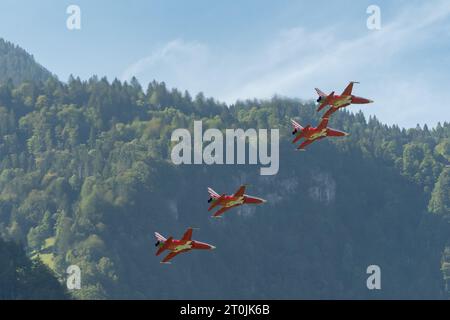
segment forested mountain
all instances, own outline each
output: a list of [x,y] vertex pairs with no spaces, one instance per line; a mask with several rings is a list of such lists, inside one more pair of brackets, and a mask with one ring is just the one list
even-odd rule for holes
[[5,242],[0,239],[0,299],[6,299],[10,300],[19,299],[66,299],[69,297],[65,292],[63,288],[60,284],[54,277],[51,271],[39,260],[30,260],[26,255],[23,249],[18,245],[12,242]]
[[[187,93],[167,89],[164,83],[153,82],[144,90],[134,78],[129,84],[94,77],[85,82],[73,77],[65,84],[51,77],[44,81],[23,82],[17,85],[8,82],[0,86],[0,233],[3,238],[26,243],[29,256],[38,256],[58,274],[63,274],[68,265],[76,264],[82,269],[82,290],[72,292],[76,298],[395,298],[448,298],[450,270],[450,187],[450,124],[445,122],[432,129],[417,127],[408,130],[382,124],[375,118],[366,119],[362,113],[337,112],[330,122],[331,127],[351,133],[348,137],[325,140],[313,145],[304,153],[294,152],[289,118],[296,118],[303,124],[315,124],[320,120],[313,103],[284,98],[240,102],[227,106],[201,94],[192,97]],[[237,166],[175,165],[170,161],[171,133],[175,128],[192,128],[194,120],[203,120],[204,128],[280,128],[280,172],[274,176],[259,176],[259,166],[241,165]],[[176,256],[172,265],[161,265],[155,255],[153,232],[157,231],[166,236],[180,237],[188,226],[198,227],[193,238],[217,245],[217,250]],[[269,200],[264,206],[242,208],[228,212],[222,220],[211,219],[207,207],[207,187],[211,186],[220,193],[233,193],[240,183],[249,183],[248,192]],[[382,272],[382,290],[369,291],[366,286],[366,267],[372,264],[380,265]]]
[[47,70],[36,62],[33,57],[21,48],[1,38],[0,39],[0,83],[5,83],[9,78],[14,84],[18,84],[24,81],[44,81],[52,77],[52,74]]

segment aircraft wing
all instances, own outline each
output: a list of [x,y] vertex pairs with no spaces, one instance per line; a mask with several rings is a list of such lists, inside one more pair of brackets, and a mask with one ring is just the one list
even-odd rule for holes
[[239,206],[237,205],[233,205],[235,206],[228,207],[224,207],[217,211],[213,216],[213,217],[217,217],[221,215],[232,208],[236,206]]
[[214,201],[212,203],[208,209],[208,211],[210,211],[214,208],[220,204],[221,204],[221,203],[220,199],[222,198],[219,198]]
[[333,106],[329,108],[327,112],[325,112],[325,114],[321,117],[324,118],[331,118],[329,117],[339,109],[343,108],[351,104],[349,104],[348,102],[348,104],[344,104],[342,105],[338,108],[337,108]]
[[292,142],[293,143],[295,143],[302,138],[303,138],[304,134],[305,133],[299,133],[294,139]]
[[348,134],[348,133],[337,130],[331,129],[332,128],[327,128],[327,136],[347,136]]
[[182,238],[182,240],[185,240],[190,241],[192,237],[193,230],[192,228],[188,228],[186,232],[184,234]]
[[233,196],[236,197],[240,197],[244,195],[246,187],[245,185],[244,185],[240,187]]
[[328,118],[323,118],[318,127],[316,128],[319,130],[321,130],[327,127],[328,123]]
[[342,94],[344,96],[348,96],[352,94],[353,84],[355,83],[359,83],[357,82],[352,81],[352,82],[349,83],[349,84],[344,90]]
[[244,203],[249,204],[257,204],[264,203],[267,201],[261,198],[245,195]]
[[184,251],[182,249],[181,251],[175,252],[171,252],[163,259],[161,263],[167,263],[176,256],[180,253]]
[[305,147],[309,145],[310,144],[316,140],[305,140],[297,149],[301,150],[305,150]]

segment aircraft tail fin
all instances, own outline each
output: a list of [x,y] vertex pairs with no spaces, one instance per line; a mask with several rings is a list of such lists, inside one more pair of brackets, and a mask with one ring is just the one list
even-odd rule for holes
[[164,243],[167,239],[159,233],[157,232],[153,233],[155,234],[155,239],[156,237],[157,241]]
[[326,94],[319,89],[317,88],[315,88],[316,91],[319,96],[324,98],[324,97],[328,96]]
[[294,129],[292,133],[292,134],[296,134],[300,129],[300,131],[303,130],[303,127],[297,122],[295,120],[291,119],[291,124],[293,125]]
[[220,195],[212,189],[213,188],[208,187],[208,192],[211,198],[212,199],[216,199],[220,198]]

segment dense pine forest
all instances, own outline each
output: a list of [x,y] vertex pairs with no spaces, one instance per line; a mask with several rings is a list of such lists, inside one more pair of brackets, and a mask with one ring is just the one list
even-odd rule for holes
[[29,54],[23,49],[11,43],[0,38],[0,82],[5,82],[10,80],[15,84],[19,84],[24,81],[44,81],[54,76],[50,72],[40,65],[34,60],[34,57]]
[[[82,289],[70,292],[73,298],[87,299],[118,298],[236,298],[448,298],[450,273],[450,123],[446,121],[431,129],[426,126],[407,129],[382,124],[375,118],[340,110],[330,121],[330,126],[351,133],[348,137],[324,140],[311,146],[306,153],[295,152],[289,120],[295,117],[302,124],[316,124],[320,119],[313,102],[277,97],[267,100],[240,101],[228,106],[200,93],[193,96],[155,81],[143,88],[135,78],[129,83],[94,76],[85,82],[73,76],[66,82],[61,82],[38,64],[23,50],[0,40],[0,236],[9,244],[0,243],[0,298],[31,297],[9,292],[2,272],[6,267],[3,247],[24,245],[28,269],[43,268],[54,275],[48,281],[50,287],[56,278],[63,282],[68,265],[78,265],[82,272]],[[260,176],[258,166],[174,166],[170,160],[171,132],[178,128],[192,128],[193,120],[203,120],[204,128],[280,128],[280,170],[276,176]],[[217,250],[177,256],[172,265],[161,265],[155,254],[153,231],[180,238],[187,227],[198,227],[193,238],[217,245]],[[207,209],[207,187],[211,186],[220,193],[233,193],[241,183],[249,183],[248,192],[269,200],[264,206],[235,209],[219,220],[211,219]],[[382,290],[368,291],[366,267],[372,264],[380,265],[382,272]],[[18,246],[16,255],[26,261]],[[43,293],[42,298],[53,297]]]
[[30,259],[25,253],[23,249],[20,245],[13,242],[6,242],[0,239],[0,300],[29,299],[55,299],[60,300],[69,298],[69,296],[64,290],[60,283],[55,278],[53,272],[39,259]]

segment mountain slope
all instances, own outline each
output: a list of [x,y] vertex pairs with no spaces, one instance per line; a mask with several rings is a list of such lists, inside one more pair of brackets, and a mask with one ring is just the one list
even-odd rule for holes
[[[239,102],[229,107],[199,94],[194,98],[177,90],[168,91],[163,83],[152,82],[145,91],[134,79],[130,84],[93,77],[86,82],[73,78],[66,84],[51,79],[45,83],[0,87],[0,236],[27,243],[28,252],[40,252],[49,256],[53,268],[62,274],[68,265],[77,264],[82,270],[82,290],[73,293],[79,298],[441,298],[448,298],[449,259],[449,194],[450,124],[446,122],[432,129],[424,128],[404,129],[384,125],[374,118],[366,120],[362,113],[339,112],[330,120],[330,126],[351,133],[349,137],[324,140],[314,144],[304,153],[295,152],[291,140],[289,118],[296,118],[303,124],[316,124],[320,118],[312,103],[289,99]],[[202,119],[204,128],[280,128],[280,172],[274,176],[259,176],[259,166],[205,166],[173,165],[170,160],[171,134],[177,128],[192,128],[194,120]],[[153,232],[157,231],[166,236],[180,237],[188,226],[201,228],[194,232],[194,238],[218,246],[214,252],[194,252],[176,257],[170,266],[159,264],[160,258],[154,256]],[[233,193],[241,183],[250,183],[248,193],[268,199],[266,205],[232,210],[220,220],[211,219],[207,209],[207,187],[211,186],[220,193]],[[367,265],[378,264],[382,271],[382,291],[369,291],[366,286]]]
[[38,260],[32,261],[27,258],[24,251],[19,245],[9,242],[5,242],[0,238],[0,300],[5,300],[40,299],[67,299],[68,297],[63,288],[50,271]]
[[47,70],[36,62],[33,57],[21,48],[0,38],[0,83],[4,83],[10,79],[12,80],[15,85],[25,81],[45,81],[53,75]]

